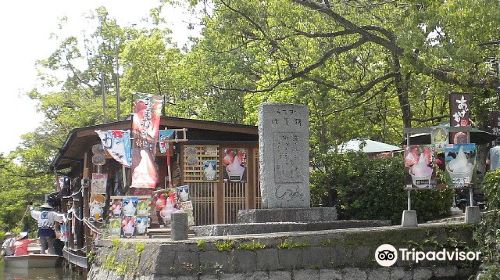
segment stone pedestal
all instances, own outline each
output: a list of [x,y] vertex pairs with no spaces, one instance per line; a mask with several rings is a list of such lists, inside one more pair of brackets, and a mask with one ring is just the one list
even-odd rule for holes
[[171,239],[175,241],[176,240],[184,240],[188,239],[188,217],[187,213],[183,212],[175,212],[177,213],[172,213],[171,218],[172,216],[171,229]]
[[477,224],[479,223],[481,219],[481,215],[480,210],[478,206],[468,206],[467,208],[466,206],[465,217],[465,223],[470,224]]
[[404,210],[402,216],[402,221],[401,226],[404,227],[417,227],[418,225],[417,218],[417,214],[415,210]]
[[315,207],[313,208],[287,208],[265,209],[259,209],[241,210],[238,212],[237,221],[239,223],[257,223],[280,222],[320,222],[333,221],[337,220],[337,210],[333,207]]

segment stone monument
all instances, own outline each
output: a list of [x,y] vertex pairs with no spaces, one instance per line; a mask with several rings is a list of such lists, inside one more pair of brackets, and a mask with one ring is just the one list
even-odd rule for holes
[[262,209],[241,210],[238,215],[238,223],[288,222],[311,222],[336,220],[336,208],[310,208],[309,172],[309,123],[308,108],[304,105],[269,103],[263,103],[259,109],[259,149],[260,181],[262,204]]
[[356,227],[362,227],[385,226],[390,225],[390,221],[371,220],[357,221],[338,221],[336,209],[332,207],[310,207],[309,170],[309,133],[308,110],[306,106],[302,105],[265,103],[260,106],[259,121],[259,144],[260,180],[262,204],[263,209],[239,210],[237,218],[238,224],[222,224],[199,226],[192,227],[197,236],[209,236],[255,234],[296,231],[312,231]]
[[260,182],[263,208],[305,208],[310,207],[309,174],[309,133],[308,108],[303,105],[281,104],[264,104],[260,106],[259,117],[259,148]]

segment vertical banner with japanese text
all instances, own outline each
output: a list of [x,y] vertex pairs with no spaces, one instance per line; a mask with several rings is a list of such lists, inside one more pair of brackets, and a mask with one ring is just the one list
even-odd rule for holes
[[156,145],[158,138],[160,120],[163,101],[162,97],[148,94],[136,94],[133,113],[132,131],[133,135],[132,156],[132,179],[131,188],[144,188],[148,189],[155,188],[158,180],[158,173],[155,161]]
[[[470,94],[456,93],[450,93],[450,127],[463,127],[472,125],[470,109],[471,98],[472,98]],[[450,138],[450,143],[455,144],[463,144],[468,143],[469,136],[464,132],[457,132],[455,133],[451,133]]]

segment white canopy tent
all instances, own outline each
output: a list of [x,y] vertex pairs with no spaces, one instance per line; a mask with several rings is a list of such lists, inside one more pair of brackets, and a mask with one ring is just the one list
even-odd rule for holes
[[349,151],[357,152],[360,151],[364,153],[375,153],[394,152],[401,151],[402,148],[392,145],[381,142],[371,140],[367,139],[353,139],[339,145],[338,145],[336,149],[338,153],[345,153]]

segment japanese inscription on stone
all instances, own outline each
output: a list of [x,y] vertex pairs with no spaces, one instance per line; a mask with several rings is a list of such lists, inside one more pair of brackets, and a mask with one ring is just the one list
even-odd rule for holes
[[260,174],[262,198],[263,208],[298,208],[310,206],[309,177],[308,111],[306,106],[301,105],[283,104],[271,104],[267,103],[260,106],[259,132]]

